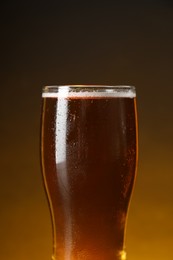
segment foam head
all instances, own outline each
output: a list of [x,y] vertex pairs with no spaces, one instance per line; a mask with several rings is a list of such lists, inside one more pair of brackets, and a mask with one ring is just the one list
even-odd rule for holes
[[42,97],[45,98],[103,98],[107,97],[108,98],[117,97],[128,98],[132,98],[136,97],[135,87],[125,86],[94,86],[90,85],[90,86],[79,85],[71,86],[73,85],[69,86],[48,86],[43,89]]

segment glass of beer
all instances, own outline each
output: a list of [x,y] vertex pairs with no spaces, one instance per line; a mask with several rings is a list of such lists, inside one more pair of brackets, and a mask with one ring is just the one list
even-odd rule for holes
[[43,100],[42,113],[41,147],[42,159],[42,169],[45,188],[50,208],[53,230],[53,260],[126,260],[126,255],[124,242],[127,213],[136,173],[137,155],[137,127],[136,94],[135,88],[131,86],[76,85],[71,85],[67,86],[48,86],[44,87],[42,95]]

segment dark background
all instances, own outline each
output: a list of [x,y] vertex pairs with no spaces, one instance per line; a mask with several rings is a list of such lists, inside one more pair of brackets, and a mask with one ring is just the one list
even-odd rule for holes
[[0,147],[1,170],[0,195],[1,208],[0,215],[0,258],[6,260],[14,259],[19,260],[50,259],[52,246],[50,217],[42,183],[39,154],[39,142],[41,103],[41,90],[44,85],[75,84],[84,84],[135,85],[137,89],[139,125],[139,163],[138,176],[129,214],[129,219],[127,227],[127,242],[128,260],[156,260],[173,259],[172,245],[173,241],[173,191],[172,187],[173,179],[172,153],[173,141],[173,100],[173,5],[171,1],[103,1],[99,2],[91,1],[60,1],[4,1],[1,5],[1,66],[0,87],[1,91],[0,114]]

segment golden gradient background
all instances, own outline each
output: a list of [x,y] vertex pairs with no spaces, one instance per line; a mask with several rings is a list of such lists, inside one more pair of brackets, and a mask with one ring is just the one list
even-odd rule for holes
[[171,1],[116,1],[106,1],[97,2],[57,1],[27,1],[6,1],[2,5],[1,55],[1,87],[0,120],[1,146],[0,157],[1,161],[0,202],[0,259],[7,260],[45,260],[50,259],[52,249],[51,226],[50,217],[41,177],[39,153],[39,134],[41,106],[41,90],[43,85],[62,84],[117,84],[135,85],[137,89],[138,100],[139,132],[139,160],[138,175],[129,213],[126,241],[128,260],[158,260],[173,259],[173,141],[172,135],[173,130],[173,5]]

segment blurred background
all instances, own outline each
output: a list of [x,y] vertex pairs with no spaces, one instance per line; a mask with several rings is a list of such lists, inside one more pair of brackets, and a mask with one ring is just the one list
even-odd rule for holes
[[51,258],[52,246],[51,225],[48,207],[43,187],[40,167],[39,144],[41,105],[41,90],[44,85],[75,84],[90,84],[135,85],[137,89],[139,126],[139,160],[138,175],[130,209],[126,235],[126,244],[128,260],[156,260],[173,259],[172,247],[173,243],[173,168],[172,164],[173,156],[173,100],[173,2],[168,0],[134,1],[81,1],[50,1],[4,1],[1,5],[1,67],[0,85],[1,91],[0,114],[0,129],[1,141],[0,158],[1,162],[0,201],[1,205],[0,216],[0,259],[7,260],[46,260]]

